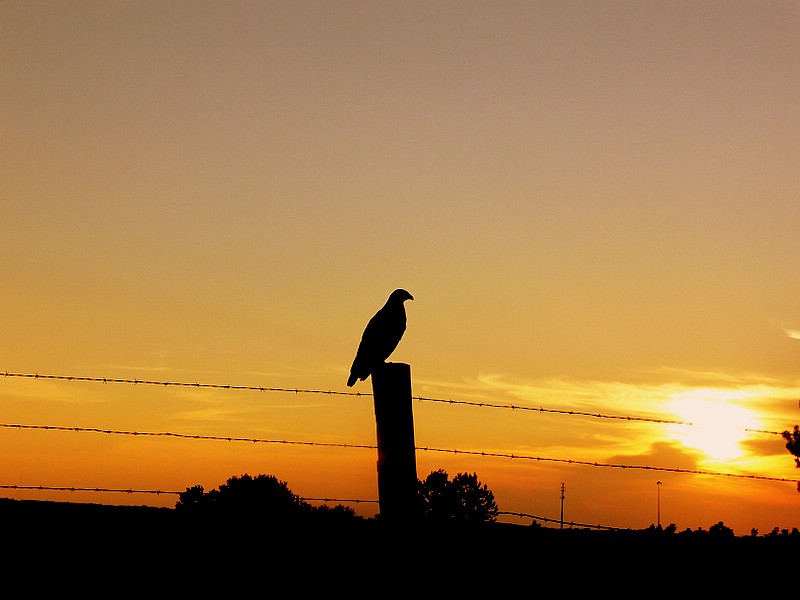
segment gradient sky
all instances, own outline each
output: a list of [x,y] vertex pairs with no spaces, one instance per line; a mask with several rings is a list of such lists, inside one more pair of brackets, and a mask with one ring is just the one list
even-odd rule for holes
[[[690,426],[415,401],[416,446],[555,458],[548,462],[423,451],[417,453],[418,474],[473,472],[493,491],[501,510],[559,518],[561,483],[566,485],[565,520],[638,529],[655,522],[659,487],[662,523],[695,529],[722,521],[739,534],[800,526],[799,472],[779,435],[742,430],[784,431],[800,421],[800,268],[797,235],[800,206],[800,1],[554,2],[21,2],[0,2],[0,313],[3,323],[0,371],[342,391],[364,325],[395,287],[409,289],[408,331],[391,360],[411,363],[415,396],[690,421]],[[176,439],[0,428],[0,484],[177,490],[200,484],[209,490],[242,473],[276,475],[303,497],[377,499],[375,450]],[[375,422],[371,397],[125,385],[0,377],[1,422],[351,444],[375,444]],[[177,497],[5,490],[7,497],[173,506]],[[788,482],[574,465],[569,460],[770,476]],[[359,514],[374,515],[376,504],[358,504]],[[369,379],[351,391],[371,392]]]

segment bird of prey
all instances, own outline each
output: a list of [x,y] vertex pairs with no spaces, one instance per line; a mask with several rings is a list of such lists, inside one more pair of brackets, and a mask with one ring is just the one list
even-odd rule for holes
[[383,364],[397,346],[406,328],[406,315],[404,305],[404,300],[413,300],[413,296],[407,291],[403,289],[396,289],[390,295],[384,306],[370,319],[364,331],[355,357],[351,369],[349,378],[347,382],[348,387],[353,386],[357,380],[365,380],[379,365]]

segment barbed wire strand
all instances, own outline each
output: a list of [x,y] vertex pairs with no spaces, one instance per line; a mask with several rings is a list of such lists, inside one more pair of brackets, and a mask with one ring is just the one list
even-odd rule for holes
[[[139,489],[113,488],[61,486],[26,485],[12,484],[4,485],[0,484],[0,489],[30,490],[37,491],[58,491],[81,492],[115,493],[169,495],[179,495],[183,493],[179,491]],[[343,503],[378,503],[380,500],[358,499],[347,499],[320,497],[298,497],[299,500],[309,502],[321,502],[328,503],[332,502]]]
[[341,443],[304,441],[229,436],[198,434],[187,434],[171,432],[160,432],[125,430],[117,430],[105,428],[70,426],[44,425],[35,425],[0,423],[0,428],[21,429],[31,429],[59,431],[99,433],[111,435],[144,436],[157,437],[170,437],[186,439],[260,443],[277,444],[319,446],[350,448],[377,449],[376,445],[365,445]]
[[230,390],[244,390],[266,392],[278,392],[334,395],[357,396],[373,396],[369,393],[292,388],[245,385],[222,384],[191,382],[164,381],[140,379],[61,375],[30,373],[14,373],[5,371],[3,375],[7,378],[22,378],[48,380],[75,381],[81,382],[125,384],[170,387],[211,388]]
[[[184,492],[177,491],[123,488],[115,488],[68,486],[20,485],[22,484],[0,484],[0,489],[36,491],[57,491],[80,492],[107,493],[142,494],[167,495],[179,495]],[[544,517],[522,512],[508,511],[498,511],[497,515],[505,515],[523,518],[530,518],[534,520],[553,523],[560,523],[574,527],[580,527],[616,530],[627,530],[623,528],[593,524],[587,524]],[[316,497],[298,497],[299,500],[307,502],[340,503],[379,503],[380,500],[366,499]]]
[[630,421],[649,422],[661,424],[673,424],[690,426],[695,425],[691,422],[651,417],[607,414],[569,409],[556,409],[540,407],[534,407],[509,404],[500,404],[485,402],[480,402],[424,397],[418,396],[412,398],[419,401],[424,401],[444,403],[456,405],[464,405],[491,408],[505,409],[575,416],[581,416],[602,419],[612,419]]
[[[111,435],[168,437],[185,439],[277,444],[346,448],[369,449],[378,450],[378,445],[306,441],[213,435],[166,432],[132,431],[90,427],[22,424],[0,423],[0,428],[72,432],[101,433]],[[784,482],[796,482],[790,478],[752,474],[729,473],[685,468],[619,464],[594,461],[536,456],[521,454],[423,447],[416,446],[415,451],[461,454],[473,456],[490,457],[570,464],[606,468],[646,470],[731,478]]]
[[379,500],[367,499],[350,499],[328,498],[301,497],[298,499],[308,502],[321,502],[328,503],[332,502],[343,503],[379,503]]
[[552,523],[557,523],[572,527],[577,527],[608,530],[621,531],[629,531],[630,529],[626,528],[593,524],[587,524],[570,521],[563,521],[560,519],[548,518],[521,512],[507,511],[498,511],[497,515],[505,515],[514,516],[522,518],[530,518],[536,521],[540,521]]
[[[166,387],[204,388],[302,394],[313,394],[364,397],[373,397],[371,392],[355,392],[301,388],[272,387],[262,386],[168,381],[140,379],[45,374],[33,373],[19,373],[4,371],[3,376],[7,378],[18,378],[85,382],[109,384],[109,383]],[[664,418],[609,414],[596,412],[528,406],[487,402],[479,402],[420,396],[412,396],[413,401],[430,402],[491,408],[587,417],[594,418],[693,426],[693,422]],[[782,432],[758,430],[753,429],[748,431],[778,435]]]
[[89,487],[67,486],[18,485],[0,485],[0,489],[32,490],[43,491],[98,492],[123,493],[132,494],[178,495],[183,492],[165,490],[134,489],[130,488],[111,488]]

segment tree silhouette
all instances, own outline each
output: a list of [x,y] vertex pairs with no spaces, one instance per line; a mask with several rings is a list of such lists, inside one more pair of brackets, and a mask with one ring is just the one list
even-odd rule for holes
[[446,470],[440,469],[430,473],[425,480],[418,482],[418,490],[423,517],[429,520],[442,523],[474,523],[495,521],[498,511],[493,494],[486,485],[482,485],[475,474],[459,473],[450,481]]
[[710,527],[708,533],[715,539],[721,539],[726,540],[734,538],[734,530],[724,525],[723,521],[720,521]]
[[782,432],[782,436],[787,442],[785,446],[790,453],[794,455],[797,468],[800,468],[800,426],[796,425],[795,424],[793,432],[786,431]]
[[[786,442],[785,448],[795,457],[796,466],[800,469],[800,426],[796,425],[795,424],[793,432],[783,431],[782,435]],[[800,482],[797,483],[797,491],[800,492]]]

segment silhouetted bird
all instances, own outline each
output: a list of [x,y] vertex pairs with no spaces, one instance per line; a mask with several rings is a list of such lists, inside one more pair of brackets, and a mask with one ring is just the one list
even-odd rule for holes
[[397,289],[392,292],[384,306],[370,319],[364,331],[355,357],[351,369],[347,385],[352,387],[357,380],[365,380],[379,365],[383,364],[397,346],[406,328],[406,315],[403,302],[407,300],[413,300],[413,296],[407,291],[403,289]]

